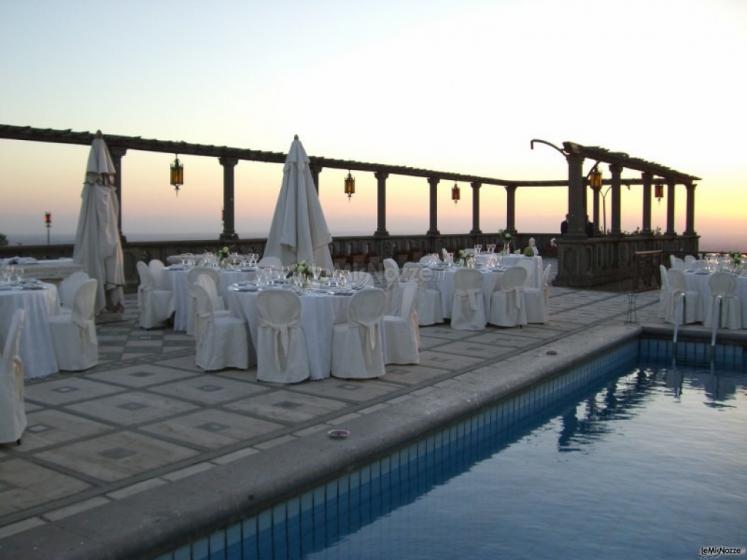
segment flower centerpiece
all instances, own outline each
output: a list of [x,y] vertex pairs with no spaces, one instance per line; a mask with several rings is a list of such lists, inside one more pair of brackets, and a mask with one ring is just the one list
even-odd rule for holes
[[291,266],[287,277],[297,274],[301,275],[307,280],[313,276],[311,268],[306,261],[301,261]]
[[732,252],[728,254],[730,258],[733,266],[739,268],[742,264],[742,254],[739,252]]
[[229,246],[225,246],[218,250],[217,255],[218,260],[220,264],[220,266],[225,267],[230,254]]
[[512,239],[512,235],[510,231],[501,229],[497,232],[499,237],[503,242],[503,254],[510,254],[510,244]]

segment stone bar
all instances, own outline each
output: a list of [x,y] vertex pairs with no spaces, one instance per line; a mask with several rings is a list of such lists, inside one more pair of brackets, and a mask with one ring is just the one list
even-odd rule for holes
[[517,187],[513,185],[509,186],[506,186],[507,203],[506,208],[506,230],[513,233],[516,233],[515,220],[515,200]]
[[116,146],[110,146],[109,150],[116,170],[116,174],[114,180],[114,185],[118,203],[118,229],[120,237],[122,241],[126,240],[122,232],[122,170],[121,159],[127,153],[127,148]]
[[440,177],[429,177],[428,181],[430,188],[430,225],[426,235],[431,236],[436,236],[440,235],[437,226],[437,188],[440,181]]
[[583,173],[583,169],[584,157],[574,154],[567,155],[569,188],[568,189],[568,237],[584,238],[587,237],[585,223],[586,225],[586,199],[585,192],[586,188]]
[[223,168],[223,231],[218,238],[223,241],[230,241],[237,240],[238,236],[235,231],[234,200],[234,169],[238,162],[238,158],[220,157],[219,161]]
[[692,183],[685,183],[687,196],[686,201],[686,228],[684,233],[687,235],[695,235],[696,233],[694,226],[695,210],[695,192],[696,184]]
[[667,219],[666,234],[670,236],[676,235],[675,228],[675,182],[670,179],[667,186]]
[[642,223],[641,234],[650,234],[652,230],[651,229],[651,188],[652,174],[643,172],[642,176],[643,182]]
[[621,180],[622,166],[613,164],[608,167],[611,174],[611,193],[612,197],[611,202],[611,228],[610,233],[613,235],[621,235]]
[[388,237],[389,234],[386,228],[386,183],[389,173],[385,171],[376,171],[374,174],[377,181],[377,229],[374,234],[375,237]]
[[481,182],[471,182],[472,192],[472,199],[473,203],[472,208],[472,213],[473,223],[471,233],[473,235],[478,235],[482,233],[480,229],[480,194]]

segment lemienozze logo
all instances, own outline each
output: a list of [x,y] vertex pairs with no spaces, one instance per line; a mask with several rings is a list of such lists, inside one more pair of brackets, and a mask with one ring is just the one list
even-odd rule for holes
[[744,547],[716,546],[701,546],[699,555],[701,558],[708,557],[731,556],[743,555],[747,554],[747,549]]

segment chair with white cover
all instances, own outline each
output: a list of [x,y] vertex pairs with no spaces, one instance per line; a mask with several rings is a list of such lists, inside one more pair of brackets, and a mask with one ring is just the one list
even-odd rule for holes
[[697,291],[687,291],[684,273],[682,270],[672,268],[667,271],[667,275],[670,293],[670,299],[668,303],[665,302],[664,310],[666,314],[664,318],[665,321],[676,325],[693,323],[697,321],[696,311],[698,303],[699,295]]
[[386,299],[384,291],[377,288],[366,288],[355,294],[350,301],[347,313],[348,323],[335,324],[333,334],[332,376],[341,378],[360,379],[380,377],[385,374],[383,343],[381,328]]
[[89,275],[85,272],[81,271],[76,271],[64,279],[60,284],[58,290],[63,311],[69,312],[72,310],[74,299],[78,289],[85,281],[89,279]]
[[717,328],[736,329],[741,329],[741,306],[736,293],[736,276],[726,272],[713,272],[708,279],[708,283],[711,293],[711,301],[706,303],[704,326],[716,330]]
[[282,262],[280,258],[273,256],[265,256],[258,261],[258,266],[264,268],[282,268]]
[[[187,273],[187,283],[189,288],[195,284],[200,277],[205,277],[207,281],[203,282],[203,286],[207,291],[211,299],[211,304],[214,310],[215,316],[231,316],[230,311],[226,310],[223,298],[218,295],[218,291],[219,273],[214,268],[208,267],[194,267]],[[191,312],[188,317],[187,328],[187,334],[194,335],[196,308],[194,297],[190,293],[190,298],[189,303]]]
[[487,319],[482,289],[483,282],[481,273],[474,269],[460,269],[454,274],[454,290],[451,317],[451,328],[458,330],[485,330]]
[[395,260],[390,258],[383,259],[384,271],[384,281],[386,300],[386,314],[392,315],[396,315],[400,307],[401,300],[400,287],[400,271],[399,266]]
[[27,425],[24,401],[24,375],[22,363],[19,354],[20,338],[24,323],[25,315],[25,310],[19,308],[13,315],[3,350],[0,360],[0,444],[12,442],[21,443],[21,438]]
[[671,269],[682,270],[686,269],[685,268],[685,261],[673,255],[670,255],[670,263]]
[[137,261],[137,269],[140,280],[138,288],[138,296],[139,323],[142,328],[148,329],[161,326],[167,320],[173,312],[172,303],[172,292],[169,290],[162,290],[157,287],[148,267],[143,261]]
[[520,266],[514,266],[506,270],[502,278],[500,289],[494,291],[491,297],[491,309],[489,322],[494,325],[506,327],[522,326],[528,324],[524,294],[524,286],[527,276],[527,270]]
[[257,295],[257,305],[258,326],[257,331],[257,380],[276,383],[297,383],[309,378],[310,372],[305,336],[301,327],[301,300],[297,294],[286,290],[266,290]]
[[658,316],[663,319],[671,315],[672,299],[672,291],[669,282],[668,269],[663,265],[659,265],[661,284],[659,295]]
[[98,362],[98,342],[94,317],[97,286],[97,279],[89,279],[80,285],[75,296],[71,312],[49,317],[49,323],[54,351],[59,369],[65,371],[82,371],[95,366]]
[[220,316],[216,314],[210,296],[198,281],[190,287],[190,293],[194,299],[196,310],[195,336],[196,340],[196,365],[206,371],[220,370],[227,368],[247,369],[249,362],[249,350],[246,324],[243,320],[232,316]]
[[686,268],[687,269],[691,269],[693,265],[697,260],[693,255],[685,255],[684,260]]
[[165,267],[164,263],[158,259],[153,259],[148,263],[148,267],[155,284],[157,288],[161,289],[170,290],[170,285],[166,276]]
[[547,323],[548,319],[548,313],[547,309],[549,301],[551,264],[547,264],[543,272],[541,288],[529,287],[524,288],[524,301],[526,308],[527,323]]
[[400,307],[396,315],[383,315],[384,360],[386,364],[416,364],[420,363],[419,346],[419,329],[415,315],[415,303],[417,292],[417,285],[412,282],[406,282],[401,285]]
[[402,280],[417,283],[416,310],[419,326],[426,326],[444,322],[444,315],[441,300],[441,295],[439,291],[432,288],[428,288],[426,284],[427,279],[434,273],[428,268],[415,263],[407,263],[404,265],[402,273]]
[[370,273],[363,271],[350,271],[348,278],[349,284],[352,287],[357,289],[362,288],[374,287],[375,285],[374,279]]

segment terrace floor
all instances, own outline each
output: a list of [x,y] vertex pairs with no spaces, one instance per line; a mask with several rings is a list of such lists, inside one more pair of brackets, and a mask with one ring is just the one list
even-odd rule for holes
[[[105,506],[210,470],[306,438],[406,401],[427,398],[430,393],[453,386],[454,379],[551,344],[562,347],[563,339],[591,333],[603,325],[624,324],[628,309],[627,294],[554,288],[550,300],[550,322],[546,325],[509,329],[488,328],[481,332],[453,331],[447,325],[421,328],[422,360],[419,366],[389,366],[385,378],[363,381],[329,379],[283,387],[257,382],[255,370],[205,373],[195,367],[193,337],[167,330],[144,331],[137,327],[135,296],[129,296],[124,321],[99,326],[100,365],[86,372],[57,375],[26,384],[28,427],[21,446],[0,445],[0,557],[6,539]],[[638,323],[656,323],[657,292],[636,295]]]

